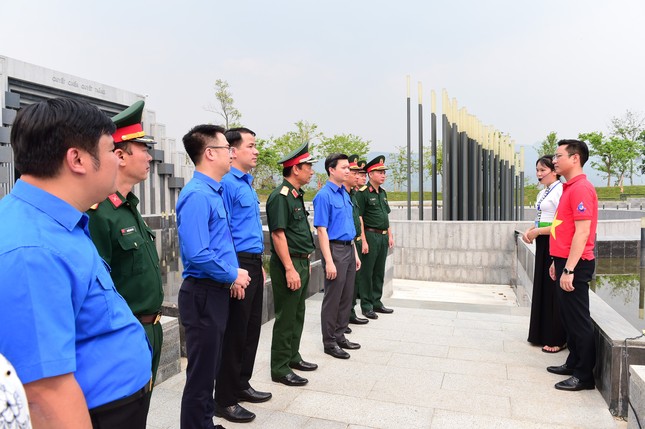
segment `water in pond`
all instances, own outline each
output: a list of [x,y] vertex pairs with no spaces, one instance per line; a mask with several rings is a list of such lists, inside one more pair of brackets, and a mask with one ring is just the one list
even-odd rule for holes
[[645,300],[645,274],[640,268],[640,258],[598,258],[597,263],[595,280],[591,285],[591,289],[631,324],[641,332],[645,328],[645,316],[644,312]]

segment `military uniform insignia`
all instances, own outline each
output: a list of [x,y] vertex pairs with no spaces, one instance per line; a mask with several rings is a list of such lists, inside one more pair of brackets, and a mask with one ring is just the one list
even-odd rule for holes
[[136,232],[136,227],[132,226],[124,228],[123,227],[120,231],[122,236],[128,235],[133,233]]
[[292,189],[292,196],[293,194],[294,198],[298,198],[299,194],[298,193],[295,189]]
[[283,186],[281,190],[280,189],[280,194],[284,196],[287,196],[289,191],[289,188],[287,186]]
[[123,203],[119,196],[115,193],[108,196],[108,198],[114,207],[116,208],[120,207]]
[[359,188],[359,192],[360,190],[361,192],[367,189],[367,185],[363,185],[363,186]]
[[369,190],[370,192],[374,192],[374,188],[371,186],[370,185]]
[[98,208],[99,204],[100,203],[96,203],[94,204],[89,208],[92,210],[96,210]]

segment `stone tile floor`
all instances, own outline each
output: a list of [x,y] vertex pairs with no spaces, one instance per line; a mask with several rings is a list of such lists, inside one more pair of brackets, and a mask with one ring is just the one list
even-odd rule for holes
[[[252,384],[255,389],[273,392],[273,399],[263,404],[243,404],[258,416],[252,423],[238,424],[213,419],[227,428],[302,428],[311,429],[426,428],[626,428],[626,422],[613,418],[598,390],[569,393],[555,390],[552,385],[564,378],[545,371],[546,366],[563,364],[566,352],[550,355],[526,342],[529,309],[510,306],[505,302],[495,305],[485,302],[494,292],[483,288],[484,300],[478,300],[475,295],[461,303],[439,301],[442,293],[450,295],[450,289],[445,289],[431,301],[392,298],[385,303],[396,310],[364,326],[351,325],[354,332],[347,337],[363,345],[360,350],[352,351],[350,360],[337,360],[323,353],[320,332],[320,308],[322,295],[318,294],[307,300],[307,311],[301,347],[303,359],[320,364],[318,371],[302,374],[310,380],[306,387],[289,387],[271,382],[269,366],[272,320],[263,326]],[[180,402],[185,376],[183,372],[155,387],[148,422],[149,429],[179,429]]]

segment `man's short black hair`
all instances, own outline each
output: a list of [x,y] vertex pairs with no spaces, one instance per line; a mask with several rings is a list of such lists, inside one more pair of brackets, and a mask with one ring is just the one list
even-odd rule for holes
[[588,147],[586,143],[582,141],[574,139],[565,139],[561,140],[557,143],[559,147],[560,146],[566,145],[566,150],[569,155],[578,154],[580,158],[580,163],[582,167],[587,161],[589,157],[589,151]]
[[88,152],[93,158],[95,167],[99,168],[98,144],[101,137],[115,132],[116,127],[109,117],[95,106],[85,101],[66,98],[57,98],[35,103],[23,108],[18,112],[11,130],[11,144],[13,149],[15,166],[19,173],[23,175],[30,175],[40,178],[53,178],[58,175],[69,148],[77,148]]
[[337,165],[339,160],[347,160],[348,158],[349,157],[345,154],[339,153],[333,153],[329,155],[328,155],[326,159],[325,160],[325,170],[327,173],[329,177],[330,174],[329,169],[332,168],[336,168]]
[[225,132],[225,136],[230,145],[234,147],[239,147],[242,141],[242,134],[245,133],[253,135],[251,136],[256,136],[255,132],[247,128],[243,127],[236,128],[231,128]]
[[184,148],[192,161],[196,166],[201,160],[209,138],[216,138],[217,133],[225,134],[225,129],[221,126],[206,124],[198,125],[192,128],[183,138]]

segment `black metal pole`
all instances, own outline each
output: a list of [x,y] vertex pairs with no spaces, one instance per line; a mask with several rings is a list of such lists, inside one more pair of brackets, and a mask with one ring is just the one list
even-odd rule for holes
[[467,138],[468,150],[468,182],[467,186],[468,190],[467,207],[467,220],[476,220],[476,179],[477,175],[476,170],[476,143],[473,138]]
[[[435,221],[438,219],[438,198],[437,191],[438,193],[437,178],[437,146],[436,123],[436,114],[433,107],[431,115],[431,139],[432,161],[432,220]],[[434,107],[434,100],[433,105]]]
[[451,161],[450,159],[451,167],[451,211],[450,220],[459,220],[458,213],[460,191],[459,186],[459,133],[458,126],[453,122],[451,129]]
[[[450,168],[451,152],[450,145],[452,132],[450,128],[450,124],[445,113],[442,116],[442,136],[443,158],[443,163],[442,168],[443,172],[442,181],[442,220],[450,220],[451,208],[451,192],[450,188],[451,182],[451,173]],[[443,110],[447,108],[444,101]]]
[[419,95],[418,111],[419,133],[419,141],[418,145],[419,149],[419,196],[418,200],[419,208],[419,220],[424,220],[424,198],[423,194],[424,190],[423,181],[423,125],[422,98],[422,91],[421,82],[418,83]]
[[410,79],[408,75],[407,82],[407,220],[411,220],[411,111],[410,88]]

